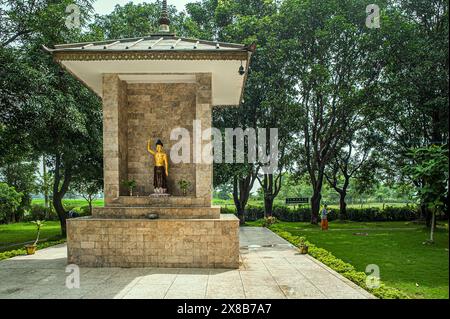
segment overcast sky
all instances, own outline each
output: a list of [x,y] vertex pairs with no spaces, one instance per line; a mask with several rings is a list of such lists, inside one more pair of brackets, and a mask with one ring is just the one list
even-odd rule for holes
[[[154,2],[154,0],[97,0],[93,5],[96,12],[96,13],[101,14],[108,14],[112,12],[115,5],[120,4],[118,5],[123,5],[130,2],[137,4],[145,2]],[[185,4],[189,2],[196,2],[193,0],[168,0],[168,4],[171,5],[175,5],[179,11],[184,9]]]

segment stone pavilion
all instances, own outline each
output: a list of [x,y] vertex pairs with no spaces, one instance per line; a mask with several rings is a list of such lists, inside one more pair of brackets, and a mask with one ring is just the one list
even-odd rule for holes
[[[239,220],[233,215],[220,215],[220,208],[211,206],[212,180],[212,164],[194,162],[178,163],[169,162],[170,171],[167,182],[170,195],[165,197],[150,196],[153,192],[153,161],[147,150],[147,141],[161,139],[168,155],[172,146],[179,141],[170,140],[171,131],[176,127],[186,128],[193,137],[193,120],[201,120],[202,130],[211,126],[212,108],[216,106],[237,106],[241,102],[248,67],[254,46],[181,38],[170,32],[166,1],[164,1],[159,31],[146,37],[104,41],[100,42],[57,45],[53,48],[45,48],[61,66],[99,96],[103,102],[104,205],[100,208],[95,208],[91,217],[67,219],[67,231],[68,263],[91,267],[184,267],[239,268]],[[187,180],[191,184],[186,195],[178,188],[179,180]],[[136,180],[136,187],[131,197],[123,181]],[[159,219],[148,219],[149,214],[157,214]],[[201,144],[209,144],[209,140],[201,140]],[[196,147],[192,141],[191,150]]]

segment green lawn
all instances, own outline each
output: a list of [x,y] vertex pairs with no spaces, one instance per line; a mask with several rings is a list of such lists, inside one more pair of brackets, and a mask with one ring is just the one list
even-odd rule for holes
[[[64,199],[62,203],[66,206],[77,207],[87,206],[88,204],[86,200],[82,199]],[[234,208],[234,204],[233,200],[224,200],[215,198],[212,200],[212,204],[224,207]],[[247,205],[254,206],[258,206],[263,207],[263,202],[258,200],[250,199]],[[383,203],[364,203],[363,208],[373,207],[382,208]],[[406,205],[405,203],[385,203],[385,206],[398,207],[402,207]],[[93,206],[104,206],[104,199],[98,199],[93,201]],[[44,199],[33,199],[32,204],[39,205],[44,205]],[[349,203],[348,206],[350,208],[359,208],[362,206],[359,204],[353,204]],[[284,200],[276,200],[274,204],[277,205],[283,205],[285,204]],[[332,209],[337,209],[340,207],[337,205],[328,205]],[[307,205],[303,205],[303,207],[307,207]]]
[[[402,290],[412,298],[449,298],[449,247],[448,224],[439,226],[435,235],[435,244],[429,245],[423,245],[424,241],[429,238],[429,231],[422,226],[411,222],[380,222],[376,223],[344,222],[330,222],[330,228],[328,232],[320,230],[319,226],[312,225],[308,223],[290,222],[280,222],[272,226],[278,229],[287,231],[297,236],[304,236],[309,241],[319,247],[326,249],[342,260],[351,264],[359,271],[365,271],[366,265],[375,264],[379,266],[381,280],[388,285]],[[250,222],[249,225],[260,225],[260,222]]]
[[[86,200],[82,199],[65,199],[64,198],[63,203],[66,207],[69,206],[78,207],[87,206],[88,202]],[[104,204],[104,200],[102,199],[98,199],[93,201],[93,206],[103,206]],[[44,205],[44,199],[33,199],[32,202],[33,205]]]
[[[21,222],[23,223],[8,224],[0,225],[0,252],[14,249],[22,247],[22,243],[35,240],[36,236],[36,226],[29,222]],[[56,240],[60,238],[60,233],[61,233],[59,221],[46,221],[45,224],[41,230],[40,238],[43,240],[48,239]],[[11,245],[15,245],[11,247],[5,247]]]

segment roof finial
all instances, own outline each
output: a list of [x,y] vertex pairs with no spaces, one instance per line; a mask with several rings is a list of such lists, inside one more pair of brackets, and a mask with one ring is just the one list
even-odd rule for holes
[[170,32],[170,27],[169,29],[170,21],[168,17],[167,0],[163,0],[162,3],[162,7],[161,16],[159,20],[160,27],[159,28],[159,32]]

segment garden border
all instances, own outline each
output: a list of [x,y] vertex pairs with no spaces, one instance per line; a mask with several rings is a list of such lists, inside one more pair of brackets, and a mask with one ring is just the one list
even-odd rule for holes
[[[386,285],[380,280],[380,286],[377,288],[368,288],[366,285],[366,280],[367,276],[366,273],[357,271],[352,264],[347,263],[336,257],[330,252],[307,241],[309,248],[308,256],[312,257],[338,273],[344,277],[375,296],[376,297],[382,299],[411,299],[408,295],[400,290]],[[292,244],[297,247],[300,240],[301,236],[296,236],[287,231],[282,231],[269,227],[269,229]]]

